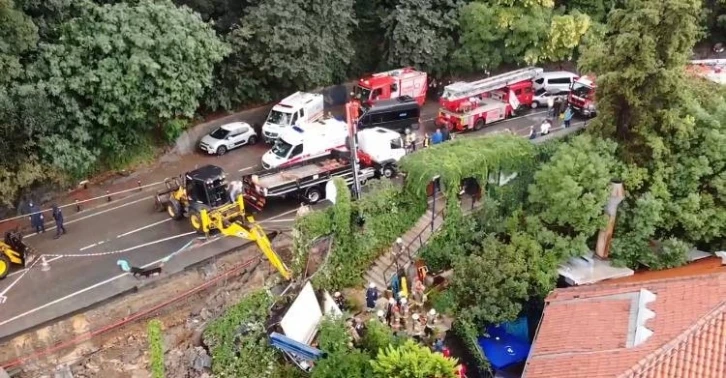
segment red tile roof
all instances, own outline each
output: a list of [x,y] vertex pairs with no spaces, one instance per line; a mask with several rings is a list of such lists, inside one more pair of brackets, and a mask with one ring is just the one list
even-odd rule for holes
[[[555,290],[547,299],[543,317],[522,378],[587,378],[610,377],[633,378],[678,378],[683,377],[706,378],[726,378],[726,273],[620,283],[608,283]],[[656,314],[642,325],[653,333],[641,343],[633,346],[634,331],[639,307],[638,300],[642,288],[655,294],[655,299],[644,307]]]

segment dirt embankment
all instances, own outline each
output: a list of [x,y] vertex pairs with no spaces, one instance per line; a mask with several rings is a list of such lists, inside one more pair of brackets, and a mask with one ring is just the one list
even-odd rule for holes
[[[119,378],[150,378],[147,333],[147,322],[153,318],[159,319],[163,325],[166,372],[167,377],[209,377],[211,360],[201,345],[201,335],[207,323],[221,314],[250,291],[261,287],[276,274],[255,248],[246,248],[227,255],[202,267],[152,284],[136,293],[113,301],[84,313],[20,336],[0,345],[0,359],[3,365],[32,356],[21,365],[7,369],[13,377],[28,378],[53,377],[71,377],[63,373],[71,372],[74,378],[90,377]],[[102,329],[185,293],[215,279],[219,280],[207,288],[186,297],[139,319],[98,334],[97,330]],[[42,351],[73,339],[80,341],[46,355],[34,356],[33,353]],[[275,240],[275,248],[280,251],[289,248],[289,239]],[[223,274],[250,260],[256,260],[245,268],[221,278]]]

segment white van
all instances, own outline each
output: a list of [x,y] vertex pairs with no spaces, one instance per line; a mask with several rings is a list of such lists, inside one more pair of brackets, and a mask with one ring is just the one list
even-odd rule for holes
[[314,121],[322,117],[324,109],[324,98],[322,94],[317,94],[301,92],[296,92],[281,101],[272,108],[262,128],[263,137],[266,143],[274,143],[286,128],[303,122]]
[[578,79],[579,75],[575,73],[564,71],[554,71],[550,72],[544,72],[538,75],[534,80],[534,89],[535,91],[543,89],[551,93],[556,93],[566,91],[568,91],[573,83]]
[[290,127],[283,130],[279,138],[273,147],[262,156],[262,165],[264,169],[278,168],[295,164],[310,159],[328,154],[333,149],[346,147],[348,132],[347,122],[331,118],[326,118],[313,122],[309,122]]

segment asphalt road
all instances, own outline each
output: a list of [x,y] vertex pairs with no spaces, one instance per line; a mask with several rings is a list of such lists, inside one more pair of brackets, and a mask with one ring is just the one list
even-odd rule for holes
[[[153,265],[196,239],[198,235],[194,234],[187,220],[177,221],[170,220],[165,212],[154,212],[152,191],[143,191],[103,206],[66,216],[67,234],[57,240],[53,239],[54,230],[50,229],[44,234],[27,236],[25,240],[41,254],[48,255],[49,270],[44,271],[38,262],[32,269],[13,271],[0,285],[0,320],[0,339],[19,329],[26,329],[64,315],[72,309],[75,301],[94,299],[99,300],[114,294],[114,286],[123,273],[115,263],[121,258],[136,266]],[[221,166],[232,175],[252,171],[258,168],[261,156],[269,148],[261,143],[255,146],[243,147],[220,157],[197,154],[182,157],[185,167],[210,163]],[[298,204],[292,201],[271,202],[258,218],[266,229],[290,227]],[[476,134],[493,132],[507,129],[525,135],[530,125],[540,123],[544,116],[542,110],[491,125]],[[426,121],[420,133],[434,129],[432,118],[437,114],[438,104],[428,102],[422,112],[422,119]],[[189,255],[197,253],[195,248],[171,258],[177,264],[188,265],[196,261]],[[230,248],[228,243],[215,243],[205,247],[214,251],[204,253],[221,253]],[[333,109],[334,114],[340,115],[341,109]],[[168,172],[169,177],[182,172]]]

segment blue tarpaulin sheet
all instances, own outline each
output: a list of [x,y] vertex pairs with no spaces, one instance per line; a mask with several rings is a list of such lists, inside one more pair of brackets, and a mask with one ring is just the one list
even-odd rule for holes
[[271,345],[281,350],[292,354],[307,361],[316,360],[322,357],[323,353],[320,350],[310,346],[296,341],[284,335],[274,332],[270,336]]
[[[531,344],[523,340],[518,336],[508,334],[505,327],[491,326],[486,329],[489,337],[483,336],[478,338],[478,344],[495,370],[500,370],[525,361],[528,356]],[[522,328],[513,327],[521,334]]]

